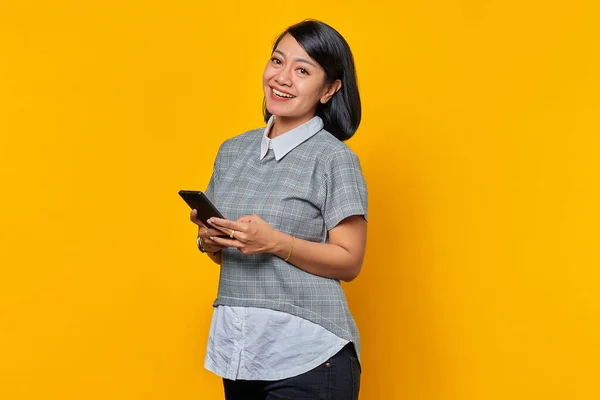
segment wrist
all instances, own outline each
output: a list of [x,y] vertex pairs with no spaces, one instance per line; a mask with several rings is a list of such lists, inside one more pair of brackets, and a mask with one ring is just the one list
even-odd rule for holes
[[276,240],[274,241],[273,248],[271,253],[283,259],[286,258],[289,252],[290,244],[292,237],[282,232],[277,232]]

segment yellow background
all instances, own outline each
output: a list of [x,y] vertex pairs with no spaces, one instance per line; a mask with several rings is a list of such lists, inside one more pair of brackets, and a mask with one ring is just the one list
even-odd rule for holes
[[527,399],[600,399],[597,379],[600,374],[600,211],[600,14],[596,1],[484,0],[250,2],[148,1],[3,0],[0,4],[0,399],[218,399],[223,395],[220,380],[203,369],[204,351],[219,269],[195,250],[195,231],[178,189],[204,189],[220,142],[261,124],[261,74],[275,36],[288,25],[310,16],[331,23],[346,37],[355,53],[363,102],[363,124],[349,144],[360,156],[370,193],[369,241],[363,273],[345,289],[363,338],[362,399],[450,400]]

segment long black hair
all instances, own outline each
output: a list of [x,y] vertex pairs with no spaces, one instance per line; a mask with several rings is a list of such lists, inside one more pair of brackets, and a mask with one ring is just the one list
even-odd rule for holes
[[[303,48],[309,56],[317,62],[324,70],[326,83],[332,83],[338,79],[343,83],[340,89],[326,104],[319,103],[315,113],[323,120],[325,129],[341,141],[351,138],[357,130],[361,120],[361,105],[353,56],[346,40],[332,27],[322,22],[314,20],[306,20],[289,27],[279,36],[273,47],[273,53],[285,34],[290,34]],[[266,109],[266,100],[263,100],[263,114],[267,123],[272,114]]]

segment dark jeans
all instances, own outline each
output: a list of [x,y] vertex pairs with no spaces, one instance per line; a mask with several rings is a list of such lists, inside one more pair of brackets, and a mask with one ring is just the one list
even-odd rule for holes
[[360,386],[360,367],[353,344],[349,343],[339,352],[322,364],[312,370],[297,376],[276,381],[251,381],[239,380],[235,381],[223,379],[226,400],[336,400],[357,400]]

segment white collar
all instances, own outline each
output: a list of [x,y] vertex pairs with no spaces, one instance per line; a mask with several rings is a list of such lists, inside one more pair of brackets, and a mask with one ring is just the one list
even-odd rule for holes
[[275,158],[278,161],[299,145],[323,129],[324,124],[321,118],[317,116],[297,127],[273,139],[269,139],[268,135],[276,117],[273,115],[269,120],[263,134],[261,145],[260,159],[262,160],[268,152],[269,148],[272,148],[274,152]]

